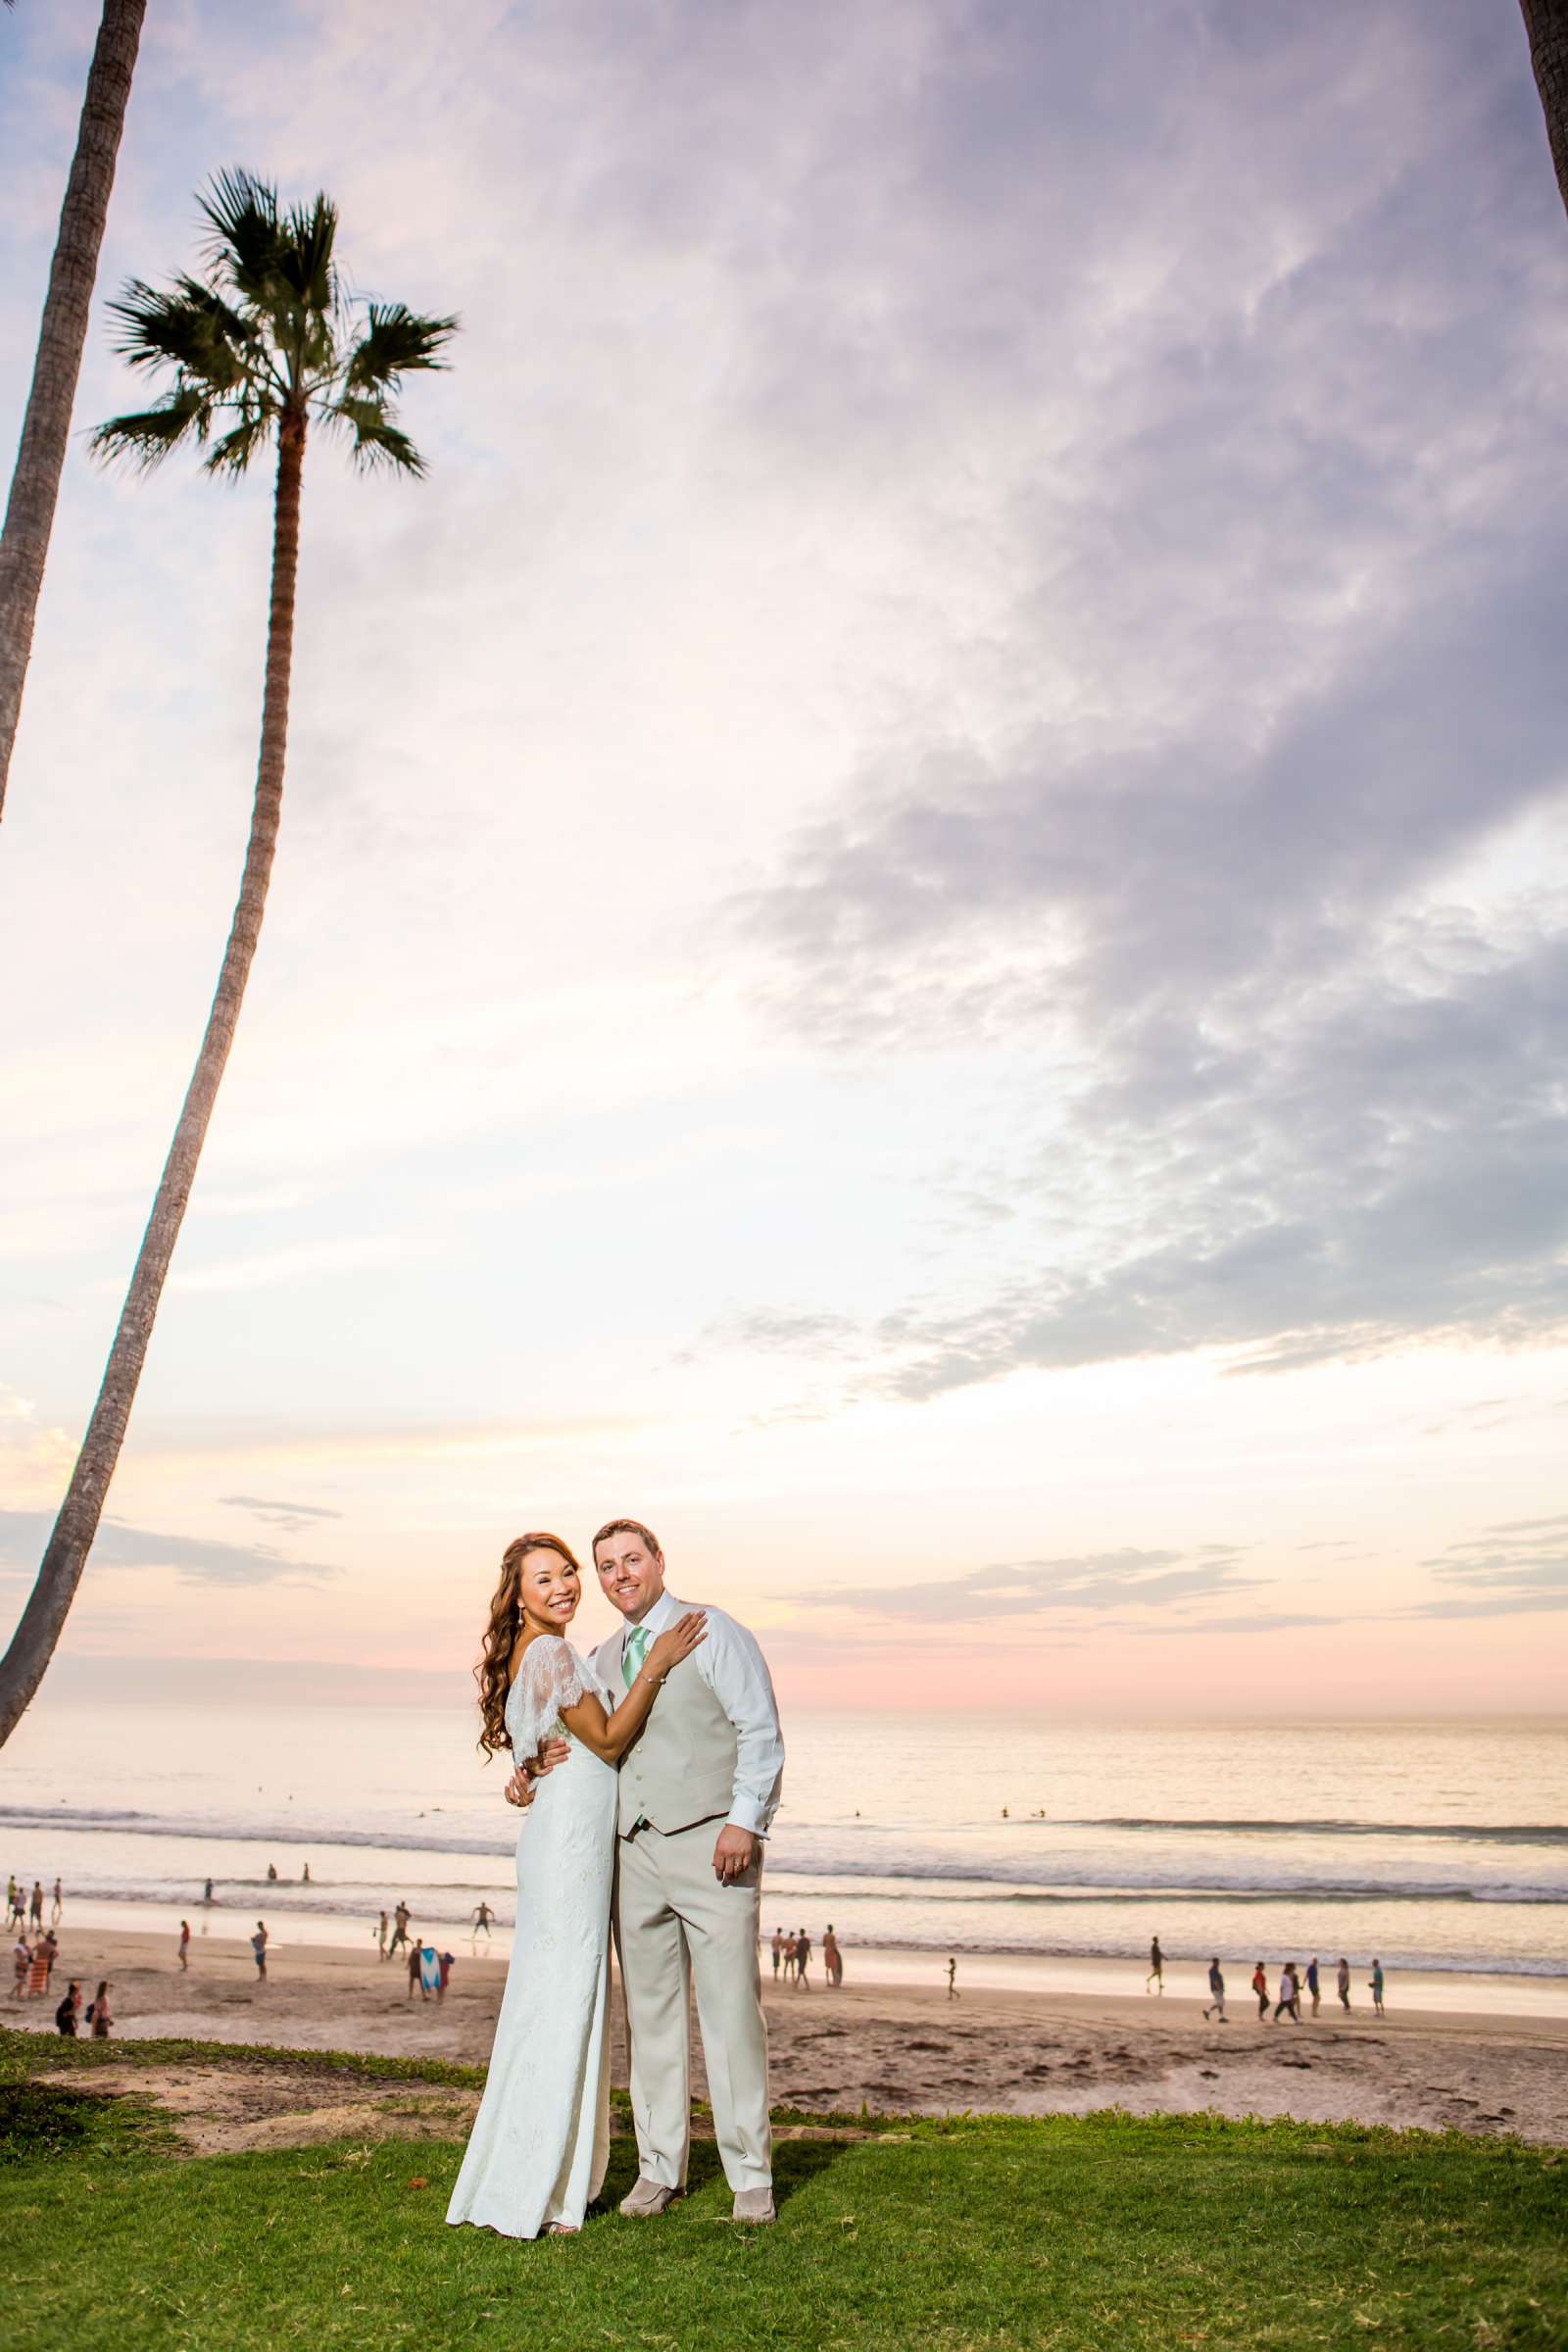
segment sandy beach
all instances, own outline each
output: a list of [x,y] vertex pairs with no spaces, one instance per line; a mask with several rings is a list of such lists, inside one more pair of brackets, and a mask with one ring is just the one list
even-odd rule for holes
[[[1244,1985],[1227,2024],[1205,2023],[1196,1999],[970,1988],[951,2003],[942,1985],[855,1981],[840,1991],[776,1989],[765,1985],[775,2105],[824,2111],[1077,2113],[1113,2105],[1134,2113],[1214,2111],[1223,2114],[1515,2133],[1536,2141],[1568,2142],[1568,2020],[1433,2011],[1307,2015],[1299,2026],[1260,2024]],[[506,1963],[460,1946],[446,2000],[409,1998],[404,1961],[305,1941],[278,1944],[262,1985],[245,1942],[211,1936],[198,1941],[188,1974],[173,1965],[173,1936],[83,1926],[66,1934],[54,1998],[70,1975],[82,1980],[87,1999],[102,1975],[113,1980],[117,2038],[173,2036],[485,2063]],[[12,2001],[0,2001],[5,2024],[51,2033],[53,2000]],[[626,2082],[626,2048],[616,1987],[613,2080]]]

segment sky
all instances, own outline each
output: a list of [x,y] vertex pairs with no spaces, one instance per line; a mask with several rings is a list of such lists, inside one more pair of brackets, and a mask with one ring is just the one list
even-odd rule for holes
[[[270,480],[218,488],[180,458],[149,480],[94,468],[84,430],[134,400],[104,307],[129,274],[161,280],[199,258],[195,191],[227,166],[335,196],[354,287],[463,319],[450,372],[415,383],[405,416],[430,467],[420,484],[357,479],[328,446],[309,452],[284,830],[257,964],[117,1481],[64,1646],[104,1684],[166,1688],[169,1659],[245,1661],[256,1689],[463,1692],[504,1544],[630,1512],[661,1534],[673,1587],[758,1628],[787,1704],[1111,1713],[1405,1713],[1560,1708],[1568,1580],[1568,751],[1563,719],[1568,241],[1518,16],[1491,0],[1131,0],[1115,11],[1003,0],[468,1],[153,0],[129,112],[1,842],[0,1613],[20,1609],[85,1422],[217,974],[249,822],[266,614]],[[18,428],[97,1],[26,0],[0,20],[0,440]]]

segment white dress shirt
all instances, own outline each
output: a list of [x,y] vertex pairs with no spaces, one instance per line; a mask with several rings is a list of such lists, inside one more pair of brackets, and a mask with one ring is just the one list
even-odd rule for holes
[[[693,1654],[695,1665],[736,1731],[737,1752],[729,1823],[765,1839],[781,1799],[784,1746],[775,1696],[762,1651],[752,1633],[720,1609],[680,1599],[665,1591],[639,1622],[655,1639],[694,1608],[706,1610],[706,1639]],[[630,1620],[595,1653],[595,1664],[615,1704],[626,1691],[621,1667],[625,1640],[631,1629]]]

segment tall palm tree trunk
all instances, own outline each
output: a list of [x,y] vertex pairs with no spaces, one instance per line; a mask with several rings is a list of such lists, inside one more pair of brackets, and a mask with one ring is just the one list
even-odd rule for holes
[[1568,0],[1520,0],[1560,193],[1568,209]]
[[0,814],[4,802],[42,578],[66,452],[96,270],[147,0],[105,0],[51,270],[33,374],[0,545]]
[[65,1623],[94,1538],[123,1441],[164,1287],[230,1047],[261,928],[279,823],[284,775],[306,422],[292,414],[280,425],[269,635],[259,763],[250,834],[242,882],[207,1028],[128,1289],[94,1410],[28,1602],[0,1667],[0,1745],[8,1739],[42,1680]]

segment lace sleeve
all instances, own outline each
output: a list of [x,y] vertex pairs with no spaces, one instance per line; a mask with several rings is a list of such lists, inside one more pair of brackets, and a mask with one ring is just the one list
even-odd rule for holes
[[523,1656],[509,1702],[508,1715],[514,1757],[520,1764],[535,1755],[544,1740],[561,1734],[560,1711],[575,1703],[592,1687],[568,1642],[559,1637],[541,1636],[530,1643]]

